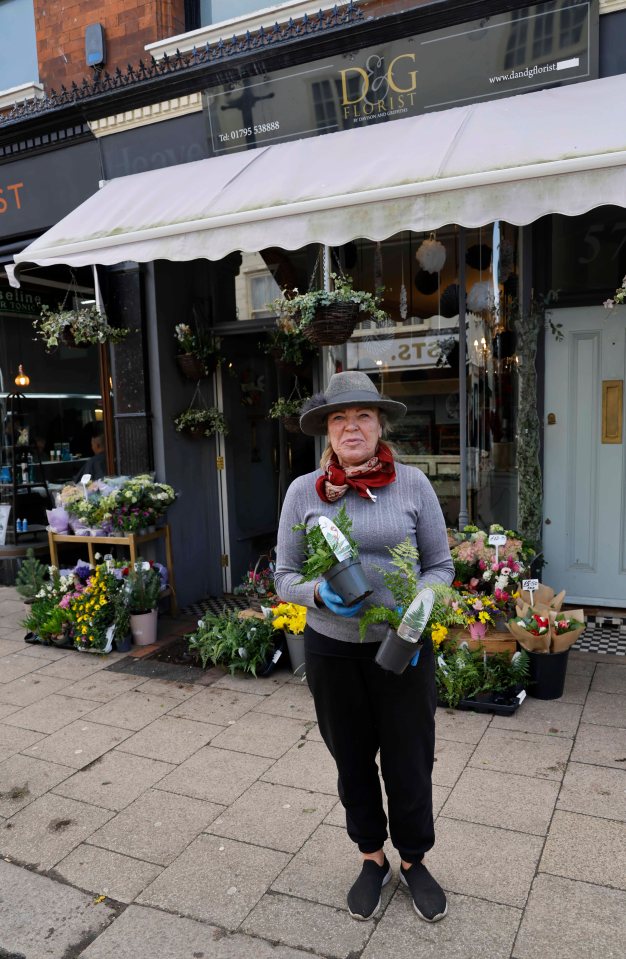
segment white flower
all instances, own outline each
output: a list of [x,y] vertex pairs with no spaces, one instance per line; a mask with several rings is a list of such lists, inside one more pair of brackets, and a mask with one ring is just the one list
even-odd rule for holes
[[487,581],[491,580],[491,579],[493,575],[493,571],[488,569],[483,572],[483,577],[482,575],[483,580]]

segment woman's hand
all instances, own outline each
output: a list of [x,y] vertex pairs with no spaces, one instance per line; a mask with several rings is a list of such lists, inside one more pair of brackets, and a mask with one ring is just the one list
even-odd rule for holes
[[345,605],[342,599],[336,591],[324,580],[316,586],[316,594],[324,605],[332,612],[340,616],[347,617],[351,617],[357,614],[361,609],[363,605],[363,601],[349,607]]

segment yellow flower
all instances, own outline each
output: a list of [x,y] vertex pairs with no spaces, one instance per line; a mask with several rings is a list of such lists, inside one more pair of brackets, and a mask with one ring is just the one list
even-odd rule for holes
[[432,627],[431,632],[431,637],[433,648],[436,651],[438,648],[445,639],[448,633],[448,628],[439,623],[435,623]]
[[484,624],[491,622],[491,618],[488,612],[484,611],[480,611],[478,617],[480,622]]

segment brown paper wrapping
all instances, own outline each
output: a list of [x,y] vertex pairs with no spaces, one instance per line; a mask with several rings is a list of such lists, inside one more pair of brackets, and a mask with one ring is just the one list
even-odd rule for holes
[[550,645],[550,632],[548,631],[544,634],[540,636],[535,636],[516,623],[515,619],[506,624],[508,629],[523,648],[531,652],[543,652],[548,653]]
[[569,648],[574,643],[584,630],[586,621],[584,610],[579,609],[575,610],[568,610],[561,614],[551,611],[550,618],[552,623],[562,615],[570,619],[574,619],[584,624],[578,628],[559,635],[551,628],[550,632],[551,640],[550,652],[557,653],[562,652]]
[[[537,589],[534,593],[533,609],[537,612],[541,612],[545,608],[560,611],[567,591],[563,590],[556,595],[552,588],[544,584],[539,584]],[[527,608],[530,604],[530,592],[521,589],[520,594],[520,599]]]

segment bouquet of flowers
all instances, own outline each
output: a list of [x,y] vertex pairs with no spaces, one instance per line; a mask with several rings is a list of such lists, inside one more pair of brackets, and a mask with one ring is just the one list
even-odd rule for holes
[[551,652],[557,653],[569,648],[578,638],[585,628],[585,615],[582,609],[565,612],[550,612]]
[[301,635],[304,631],[306,623],[306,607],[301,606],[293,603],[280,603],[272,609],[272,622],[275,630],[282,630],[295,635]]
[[[448,530],[451,553],[455,568],[454,586],[470,592],[491,596],[497,608],[511,615],[520,589],[520,582],[526,574],[535,549],[514,530],[507,530],[494,523],[487,533],[474,526],[466,526],[461,532]],[[496,549],[488,543],[489,534],[504,534],[507,542],[499,549],[496,563]]]
[[118,580],[110,573],[105,565],[99,565],[88,580],[84,589],[70,596],[67,602],[67,608],[73,627],[74,641],[77,648],[104,650],[111,647],[113,631],[108,629],[114,626],[116,615],[116,606],[113,598],[120,588]]
[[270,601],[276,596],[274,582],[274,570],[272,564],[260,568],[258,563],[254,570],[248,570],[240,584],[234,588],[233,592],[237,595],[242,595],[259,598]]
[[530,606],[523,615],[519,615],[509,621],[508,628],[511,633],[517,640],[522,647],[528,651],[537,652],[549,652],[551,639],[550,630],[550,619],[547,611],[537,611]]

